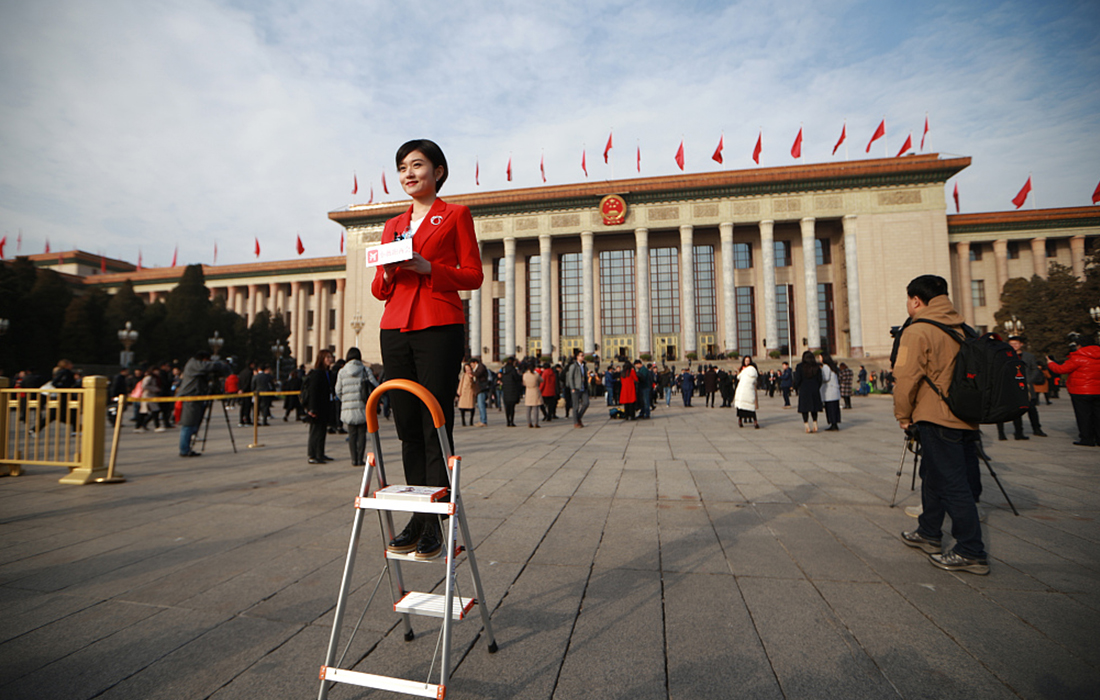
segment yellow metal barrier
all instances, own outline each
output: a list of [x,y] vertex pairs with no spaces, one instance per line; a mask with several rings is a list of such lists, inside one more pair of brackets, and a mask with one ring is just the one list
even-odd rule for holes
[[85,377],[80,389],[41,389],[9,388],[9,379],[0,377],[0,476],[21,474],[25,465],[65,466],[70,473],[59,481],[65,484],[84,484],[105,480],[108,475],[104,466],[103,451],[105,438],[107,378],[100,376]]

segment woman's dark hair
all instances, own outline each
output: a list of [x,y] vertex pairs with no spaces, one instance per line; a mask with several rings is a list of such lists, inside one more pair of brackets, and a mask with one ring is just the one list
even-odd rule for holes
[[838,373],[839,369],[835,362],[831,356],[827,351],[823,350],[821,354],[822,363],[830,367],[830,368],[834,373]]
[[804,378],[812,378],[819,375],[821,371],[819,366],[813,353],[807,350],[803,353],[801,362],[799,366],[799,370],[802,374]]
[[406,142],[397,150],[395,161],[398,168],[402,162],[411,152],[420,151],[431,163],[433,168],[442,167],[444,172],[436,181],[436,193],[440,190],[448,176],[449,170],[446,159],[440,147],[432,141],[427,139],[417,139]]
[[328,349],[322,349],[318,354],[314,367],[314,369],[325,369],[325,365],[324,362],[327,357],[335,357],[332,351]]
[[347,352],[346,357],[347,361],[357,360],[361,361],[362,359],[361,351],[356,347],[351,347]]

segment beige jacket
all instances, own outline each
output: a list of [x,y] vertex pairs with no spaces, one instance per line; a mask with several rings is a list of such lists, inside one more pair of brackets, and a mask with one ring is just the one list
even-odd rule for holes
[[[900,421],[918,422],[925,421],[955,429],[976,430],[978,425],[962,421],[951,412],[944,401],[921,377],[927,376],[945,396],[950,385],[959,344],[949,335],[935,326],[924,323],[912,323],[903,331],[894,369],[895,386],[893,392],[895,417]],[[914,315],[913,320],[924,318],[952,326],[960,326],[965,320],[954,308],[946,294],[934,298]]]

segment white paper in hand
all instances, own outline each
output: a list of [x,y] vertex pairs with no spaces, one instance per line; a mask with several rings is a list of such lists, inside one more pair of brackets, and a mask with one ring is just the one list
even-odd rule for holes
[[412,237],[401,240],[366,248],[366,267],[370,268],[376,266],[402,262],[413,258]]

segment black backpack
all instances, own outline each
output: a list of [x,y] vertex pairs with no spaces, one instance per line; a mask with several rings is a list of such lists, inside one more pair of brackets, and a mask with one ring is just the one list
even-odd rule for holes
[[927,323],[938,327],[960,344],[950,385],[946,397],[927,376],[922,377],[944,401],[955,416],[969,423],[990,424],[1010,421],[1026,413],[1031,405],[1024,364],[1014,349],[997,335],[990,333],[981,335],[967,325],[961,325],[962,334],[956,328],[928,319],[917,319],[913,322]]

